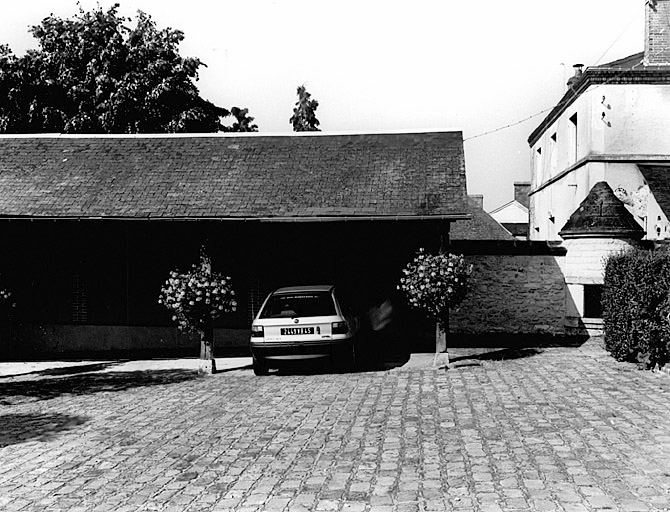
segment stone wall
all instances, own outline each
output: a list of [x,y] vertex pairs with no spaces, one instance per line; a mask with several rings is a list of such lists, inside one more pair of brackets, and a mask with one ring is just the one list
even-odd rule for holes
[[457,333],[488,334],[494,333],[517,334],[543,334],[560,335],[564,334],[565,295],[562,265],[565,261],[565,251],[550,247],[546,243],[530,242],[513,242],[476,244],[471,242],[452,246],[452,252],[465,254],[466,260],[473,264],[472,286],[466,299],[459,309],[450,313],[450,332]]

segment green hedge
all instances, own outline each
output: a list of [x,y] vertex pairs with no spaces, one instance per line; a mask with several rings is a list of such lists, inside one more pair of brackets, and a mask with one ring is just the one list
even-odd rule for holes
[[670,325],[670,253],[667,249],[653,251],[649,250],[635,249],[610,256],[606,264],[602,299],[605,340],[606,349],[618,360],[642,363],[647,369],[663,365],[669,361]]

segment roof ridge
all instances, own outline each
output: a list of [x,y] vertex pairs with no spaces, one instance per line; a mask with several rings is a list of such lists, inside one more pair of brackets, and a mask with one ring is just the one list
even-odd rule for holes
[[24,133],[10,134],[0,134],[0,139],[30,139],[34,138],[47,139],[130,139],[141,138],[153,139],[176,138],[238,138],[289,137],[316,137],[370,135],[398,135],[439,134],[451,134],[462,133],[462,129],[444,129],[390,130],[360,131],[353,130],[351,131],[289,132],[222,132],[200,133],[149,133],[127,134],[75,134],[53,133],[40,133],[28,134]]

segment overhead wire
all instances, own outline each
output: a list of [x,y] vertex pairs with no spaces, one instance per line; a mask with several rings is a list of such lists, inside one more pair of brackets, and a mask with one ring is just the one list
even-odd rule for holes
[[[525,122],[545,113],[551,111],[555,107],[551,107],[540,111],[525,118],[491,130],[468,137],[463,139],[464,142],[478,138],[498,132]],[[593,66],[597,65],[600,61],[627,31],[635,20],[640,16],[636,13],[622,31],[608,47],[605,51],[599,58]],[[609,83],[613,80],[621,76],[625,73],[634,69],[644,62],[640,61],[629,69],[622,70],[621,72],[601,84],[597,84],[592,90]],[[668,18],[668,24],[670,27],[670,18]],[[668,15],[666,11],[666,18]]]
[[607,48],[603,53],[596,61],[594,65],[598,65],[600,62],[610,50],[621,38],[628,30],[633,23],[637,20],[639,16],[639,12],[638,14],[634,15],[626,26],[622,31],[615,39]]
[[553,109],[553,106],[518,121],[514,122],[504,126],[499,127],[495,129],[472,136],[463,139],[464,142],[484,136],[515,126],[547,112]]

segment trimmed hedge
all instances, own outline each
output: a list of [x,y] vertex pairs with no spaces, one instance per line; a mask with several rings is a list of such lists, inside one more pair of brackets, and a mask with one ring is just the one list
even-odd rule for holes
[[670,252],[665,249],[655,251],[638,249],[634,249],[610,256],[606,263],[602,298],[605,341],[605,347],[617,360],[641,363],[647,369],[666,364],[669,359],[670,327]]

